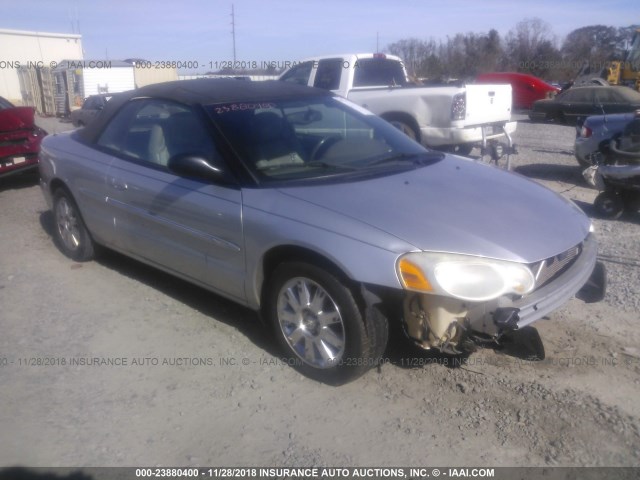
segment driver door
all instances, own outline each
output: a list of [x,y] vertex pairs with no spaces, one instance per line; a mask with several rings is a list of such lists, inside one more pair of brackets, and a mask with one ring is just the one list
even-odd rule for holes
[[189,107],[158,99],[133,100],[117,114],[98,140],[99,146],[111,152],[113,157],[107,176],[108,192],[107,200],[113,215],[117,247],[134,256],[184,278],[240,300],[244,300],[244,262],[241,214],[242,206],[241,189],[235,185],[219,185],[207,180],[181,176],[169,170],[167,166],[170,157],[181,154],[190,154],[221,163],[213,141],[201,117]]

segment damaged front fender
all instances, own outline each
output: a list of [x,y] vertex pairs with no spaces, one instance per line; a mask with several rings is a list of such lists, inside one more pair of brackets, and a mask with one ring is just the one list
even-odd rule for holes
[[591,233],[583,243],[581,253],[570,266],[530,294],[522,297],[504,296],[485,302],[470,302],[443,296],[411,292],[407,292],[403,304],[403,318],[407,335],[422,348],[428,349],[435,348],[447,353],[457,354],[469,350],[469,340],[475,338],[479,334],[481,338],[491,338],[495,340],[506,334],[522,328],[545,316],[565,303],[575,295],[580,299],[590,303],[602,300],[606,290],[606,273],[604,265],[596,260],[596,242]]

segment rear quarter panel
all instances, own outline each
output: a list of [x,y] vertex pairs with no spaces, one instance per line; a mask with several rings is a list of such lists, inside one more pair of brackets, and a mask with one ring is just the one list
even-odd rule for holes
[[108,195],[106,178],[111,160],[110,156],[89,147],[77,141],[74,132],[66,132],[45,137],[41,145],[40,162],[40,173],[43,181],[50,194],[54,194],[53,189],[61,183],[68,189],[77,204],[83,219],[95,240],[101,243],[110,243],[113,235],[113,219],[107,210],[106,199]]
[[399,112],[409,113],[417,122],[419,127],[433,127],[448,128],[452,127],[451,112],[452,98],[458,93],[464,92],[464,88],[454,87],[426,87],[420,88],[353,89],[349,92],[348,99],[379,115],[383,116],[388,113]]

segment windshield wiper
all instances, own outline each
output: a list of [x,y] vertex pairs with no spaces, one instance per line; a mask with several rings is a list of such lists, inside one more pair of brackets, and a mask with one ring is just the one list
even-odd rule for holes
[[305,162],[304,166],[316,167],[326,169],[337,169],[351,171],[355,170],[355,168],[342,165],[334,164],[322,161],[313,161],[309,162]]
[[401,153],[397,154],[384,156],[371,161],[367,163],[367,166],[373,166],[390,163],[405,162],[409,162],[418,165],[425,165],[433,161],[441,160],[446,155],[442,152],[437,152],[433,151],[433,152],[409,154],[405,153]]

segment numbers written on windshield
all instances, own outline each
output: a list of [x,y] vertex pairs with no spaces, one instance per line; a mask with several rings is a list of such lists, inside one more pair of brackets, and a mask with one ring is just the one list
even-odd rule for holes
[[265,103],[236,103],[221,105],[214,107],[215,113],[218,114],[222,114],[230,112],[250,110],[265,109],[269,109],[274,108],[277,106],[273,103],[263,102]]

